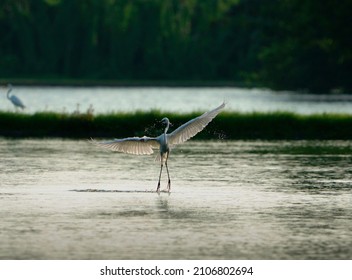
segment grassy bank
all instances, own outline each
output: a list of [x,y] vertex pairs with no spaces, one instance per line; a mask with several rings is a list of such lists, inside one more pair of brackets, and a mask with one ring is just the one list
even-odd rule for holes
[[[132,136],[157,136],[163,131],[159,121],[166,115],[174,125],[172,129],[199,115],[200,113],[181,114],[169,113],[162,113],[158,111],[149,112],[121,113],[102,115],[94,115],[81,114],[77,115],[46,112],[31,114],[0,112],[0,136],[11,137],[53,137],[76,138],[116,138]],[[247,113],[223,112],[202,132],[195,137],[199,139],[323,139],[352,139],[352,115],[327,114],[307,115],[301,115],[284,112],[262,113]]]

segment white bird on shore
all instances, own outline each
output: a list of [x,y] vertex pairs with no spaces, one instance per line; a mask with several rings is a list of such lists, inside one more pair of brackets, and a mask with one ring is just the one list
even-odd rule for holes
[[17,109],[18,107],[22,109],[26,108],[25,107],[23,103],[18,97],[14,95],[10,95],[10,94],[12,90],[12,85],[10,84],[8,84],[9,90],[8,88],[7,97],[12,103],[15,107]]
[[167,191],[170,192],[171,186],[171,182],[167,163],[171,147],[186,141],[201,131],[222,111],[225,106],[225,102],[218,107],[198,117],[193,119],[182,125],[172,132],[167,134],[170,124],[169,118],[164,118],[160,121],[166,126],[163,134],[157,137],[132,137],[121,139],[117,139],[109,141],[98,142],[92,139],[91,141],[96,145],[115,151],[131,154],[141,155],[152,154],[154,149],[159,149],[160,153],[160,161],[161,165],[160,170],[159,179],[156,191],[160,192],[160,182],[163,166],[165,164],[167,172],[168,178]]

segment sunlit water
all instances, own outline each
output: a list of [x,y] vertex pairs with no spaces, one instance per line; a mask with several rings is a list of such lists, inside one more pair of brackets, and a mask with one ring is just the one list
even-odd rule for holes
[[[0,259],[352,259],[352,142],[331,141],[327,142],[309,141],[284,142],[240,141],[190,141],[172,151],[169,164],[172,180],[172,193],[154,193],[160,168],[152,156],[131,156],[102,150],[84,141],[58,140],[16,140],[0,138],[0,201],[1,205]],[[166,178],[164,173],[162,187],[166,188]]]
[[[258,112],[285,111],[307,114],[328,112],[339,113],[352,113],[352,94],[319,95],[288,92],[278,92],[262,89],[218,88],[168,88],[164,87],[152,88],[83,87],[30,87],[14,86],[12,93],[21,98],[26,107],[25,112],[32,113],[40,111],[51,111],[71,113],[75,111],[86,112],[91,105],[94,109],[94,113],[129,112],[137,110],[148,111],[154,109],[171,112],[207,111],[223,101],[227,101],[227,110],[232,111],[247,112],[260,111]],[[1,111],[15,111],[14,107],[6,98],[6,88],[2,88],[3,96],[0,106]]]

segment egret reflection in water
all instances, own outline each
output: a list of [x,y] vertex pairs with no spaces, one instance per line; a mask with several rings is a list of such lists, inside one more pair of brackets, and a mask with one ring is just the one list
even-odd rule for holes
[[165,126],[164,133],[157,137],[132,137],[107,141],[99,142],[92,140],[94,144],[111,150],[130,154],[143,155],[152,154],[154,149],[159,149],[160,153],[160,161],[161,165],[158,183],[156,191],[160,192],[160,183],[163,166],[165,164],[168,176],[167,191],[169,192],[171,188],[171,182],[167,162],[171,147],[183,143],[194,136],[205,128],[225,107],[225,103],[222,103],[220,106],[193,119],[182,125],[172,132],[168,134],[170,123],[169,119],[165,117],[161,121]]

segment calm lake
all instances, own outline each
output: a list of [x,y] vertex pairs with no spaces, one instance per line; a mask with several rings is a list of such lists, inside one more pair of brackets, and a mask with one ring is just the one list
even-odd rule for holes
[[[352,113],[352,94],[325,94],[318,95],[289,92],[278,92],[262,89],[218,88],[176,88],[150,87],[142,88],[94,87],[30,87],[14,86],[12,93],[19,97],[26,106],[25,112],[32,113],[40,111],[72,112],[78,109],[81,112],[86,112],[91,105],[94,109],[94,113],[128,112],[138,110],[147,111],[154,109],[170,112],[177,112],[206,111],[226,101],[227,105],[226,110],[232,111],[249,112],[289,111],[304,114],[331,112],[336,113]],[[0,104],[0,111],[14,111],[14,107],[6,98],[6,89],[2,87],[3,100]]]
[[[105,151],[85,141],[59,140],[17,140],[0,138],[0,200],[1,206],[0,259],[352,259],[352,141],[279,141],[275,142],[255,141],[190,141],[174,149],[170,157],[169,165],[172,181],[171,193],[154,193],[160,168],[152,156],[133,156]],[[162,189],[166,187],[166,174],[163,175]]]

